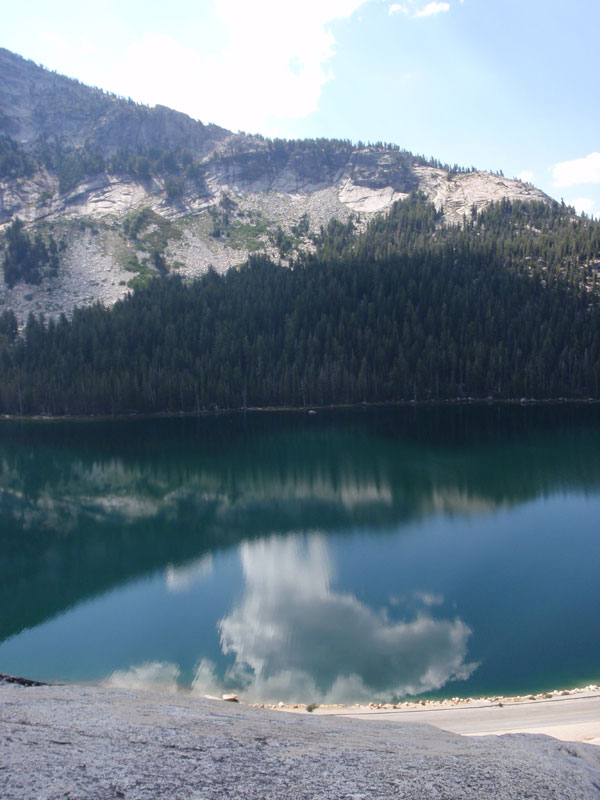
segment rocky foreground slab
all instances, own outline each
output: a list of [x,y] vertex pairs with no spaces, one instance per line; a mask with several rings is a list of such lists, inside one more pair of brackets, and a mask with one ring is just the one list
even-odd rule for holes
[[545,736],[517,735],[466,738],[423,724],[390,723],[385,725],[362,721],[287,714],[185,696],[89,687],[28,686],[0,684],[0,795],[4,800],[66,798],[105,798],[195,800],[290,798],[356,799],[401,798],[405,800],[459,800],[463,798],[587,800],[600,798],[600,748],[581,744],[567,744]]

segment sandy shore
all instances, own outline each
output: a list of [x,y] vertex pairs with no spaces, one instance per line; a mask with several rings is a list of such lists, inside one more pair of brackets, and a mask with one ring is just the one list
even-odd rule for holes
[[528,733],[545,734],[564,741],[577,741],[600,746],[600,692],[581,695],[538,700],[526,700],[505,704],[479,704],[475,701],[461,706],[432,707],[412,710],[367,709],[321,710],[321,714],[338,715],[382,721],[425,722],[450,732],[471,736],[492,735],[511,733]]
[[[381,722],[416,722],[430,724],[447,731],[469,736],[498,735],[509,733],[528,733],[545,734],[564,741],[577,741],[600,746],[600,685],[590,685],[583,688],[520,696],[473,698],[432,701],[408,702],[397,704],[375,704],[347,706],[337,705],[318,706],[312,710],[313,715],[355,718]],[[264,707],[299,713],[306,713],[306,705],[280,705]]]

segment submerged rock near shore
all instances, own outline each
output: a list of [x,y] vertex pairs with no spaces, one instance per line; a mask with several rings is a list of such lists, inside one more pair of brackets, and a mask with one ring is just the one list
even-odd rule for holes
[[426,725],[391,723],[383,727],[369,722],[290,715],[191,697],[74,686],[25,686],[0,684],[0,796],[6,800],[70,798],[184,799],[283,798],[409,798],[522,800],[586,800],[598,797],[600,782],[600,748],[578,744],[566,744],[545,736],[517,735],[464,738]]

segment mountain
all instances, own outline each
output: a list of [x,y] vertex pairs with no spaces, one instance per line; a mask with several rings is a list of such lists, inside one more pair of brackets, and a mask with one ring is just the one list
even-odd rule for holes
[[[574,214],[570,208],[558,203],[501,200],[469,215],[461,225],[444,225],[442,212],[417,191],[382,215],[374,215],[362,231],[356,222],[332,220],[313,241],[315,253],[296,253],[288,267],[258,252],[245,265],[221,275],[212,269],[191,282],[163,273],[108,309],[96,303],[56,322],[31,316],[21,332],[13,312],[0,312],[0,413],[53,415],[147,413],[200,413],[207,410],[261,407],[304,407],[363,403],[440,402],[462,398],[600,398],[600,223]],[[24,233],[14,224],[8,229],[9,253],[21,247],[25,254],[40,247],[37,239],[26,247]],[[168,273],[159,259],[156,271]]]
[[[285,262],[304,250],[313,251],[315,235],[334,218],[344,222],[352,216],[359,228],[416,190],[434,203],[443,222],[460,224],[465,217],[501,199],[551,201],[535,187],[497,174],[453,167],[412,154],[393,145],[367,145],[340,140],[274,140],[232,132],[158,105],[152,109],[54,73],[0,48],[0,229],[8,230],[17,217],[25,223],[8,280],[0,277],[0,302],[23,320],[31,310],[53,316],[99,300],[108,305],[163,271],[195,277],[212,266],[219,272],[242,263],[256,250]],[[48,253],[53,241],[57,254],[52,263]],[[27,269],[18,269],[18,259],[29,260]]]
[[213,125],[206,126],[184,115],[161,106],[151,109],[86,86],[79,82],[46,70],[4,49],[0,49],[0,131],[25,148],[31,149],[39,141],[58,141],[64,146],[77,147],[89,144],[106,156],[121,148],[140,147],[184,147],[199,155],[205,155],[212,151],[218,142],[229,136],[228,131]]

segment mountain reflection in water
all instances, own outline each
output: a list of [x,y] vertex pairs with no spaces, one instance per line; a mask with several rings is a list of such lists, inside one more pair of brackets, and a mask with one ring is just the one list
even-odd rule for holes
[[[529,509],[555,498],[596,497],[600,483],[600,418],[597,407],[463,408],[319,412],[315,418],[300,414],[234,415],[220,418],[0,425],[0,671],[10,671],[2,658],[25,664],[25,650],[44,662],[33,635],[76,617],[93,607],[97,639],[111,639],[102,626],[104,597],[121,598],[125,620],[129,600],[137,591],[175,631],[177,614],[203,616],[202,641],[191,641],[186,621],[181,623],[183,643],[153,647],[140,645],[141,660],[126,651],[115,655],[110,680],[118,685],[160,684],[164,689],[191,684],[199,692],[241,691],[246,699],[346,702],[435,691],[456,680],[473,682],[501,667],[502,628],[496,617],[497,598],[486,608],[486,599],[499,575],[491,570],[487,586],[477,587],[481,566],[496,558],[507,588],[507,613],[515,613],[511,601],[538,608],[525,593],[523,577],[502,547],[533,547],[533,528],[542,550],[550,541],[564,564],[564,544],[549,522],[532,521]],[[578,544],[584,602],[598,604],[599,592],[586,585],[586,564],[599,548],[582,527]],[[36,677],[87,678],[75,665],[72,672],[45,673],[41,662]],[[496,644],[486,644],[484,627],[497,625]],[[525,518],[504,518],[514,509]],[[515,524],[524,528],[513,542]],[[530,592],[541,592],[534,577]],[[479,573],[468,565],[477,558]],[[205,647],[208,629],[214,641]],[[77,658],[74,643],[68,657]]]

